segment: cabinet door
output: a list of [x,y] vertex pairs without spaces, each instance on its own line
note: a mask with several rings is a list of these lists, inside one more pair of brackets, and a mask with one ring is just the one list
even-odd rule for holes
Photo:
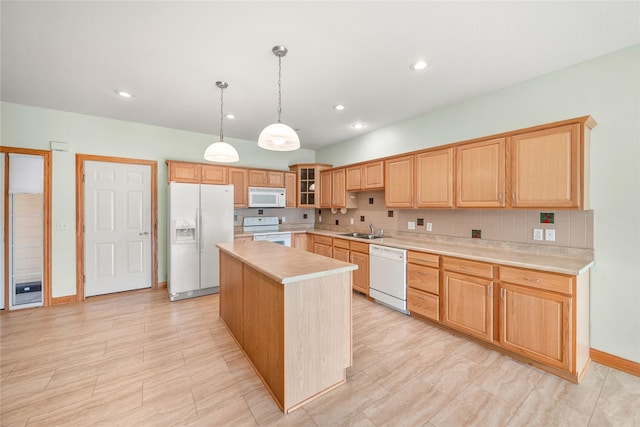
[[406,156],[385,160],[385,206],[390,207],[404,207],[408,208],[413,207],[413,156]]
[[267,174],[267,184],[269,187],[276,188],[285,188],[284,172],[274,171],[268,171]]
[[346,191],[358,191],[362,190],[362,179],[363,175],[362,166],[357,166],[353,167],[346,168]]
[[333,258],[339,260],[346,262],[350,262],[349,250],[344,248],[334,246],[333,249]]
[[247,181],[248,173],[247,169],[237,168],[229,168],[228,170],[229,184],[234,185],[234,207],[239,208],[246,208],[248,205],[248,196]]
[[201,165],[201,183],[206,184],[211,184],[224,185],[228,184],[228,180],[227,173],[228,168],[224,166],[216,165]]
[[193,163],[173,162],[167,162],[168,166],[169,174],[168,172],[169,182],[192,183],[200,183],[200,171],[201,165]]
[[493,300],[492,296],[493,282],[491,281],[445,271],[443,275],[444,309],[444,323],[451,327],[489,342],[493,342]]
[[249,186],[254,187],[264,187],[268,186],[267,170],[263,170],[251,169],[249,172]]
[[331,195],[332,185],[332,178],[331,171],[324,171],[320,173],[320,207],[325,208],[331,208],[331,201],[332,193]]
[[558,208],[574,208],[581,207],[581,191],[580,160],[581,156],[579,140],[580,126],[576,124],[513,136],[510,140],[511,166],[511,203],[513,207]]
[[362,166],[363,174],[363,184],[362,186],[364,190],[384,189],[384,161],[374,161],[366,164]]
[[502,347],[552,366],[567,370],[572,371],[570,352],[571,346],[571,319],[572,301],[571,297],[544,291],[503,283],[500,292],[500,343]]
[[293,233],[293,247],[295,248],[304,250],[309,251],[308,242],[308,235],[305,233]]
[[354,264],[358,265],[358,270],[353,271],[352,280],[352,288],[367,295],[369,290],[369,253],[364,253],[351,251],[350,256],[350,262]]
[[313,252],[317,254],[332,258],[332,246],[323,243],[317,242],[314,241],[313,248]]
[[434,207],[454,207],[454,148],[427,152],[415,156],[416,178],[416,206],[425,208]]
[[297,207],[297,192],[296,185],[297,177],[295,173],[291,173],[287,172],[288,173],[284,173],[284,186],[286,194],[286,207]]
[[505,207],[505,138],[497,139],[462,145],[456,148],[457,177],[457,191],[456,206],[461,207]]
[[346,198],[345,175],[345,169],[332,170],[331,174],[331,207],[338,208],[342,208],[346,207]]

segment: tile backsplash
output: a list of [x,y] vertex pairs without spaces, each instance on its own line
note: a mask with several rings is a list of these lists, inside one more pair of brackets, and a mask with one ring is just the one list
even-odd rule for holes
[[[471,238],[473,230],[478,230],[482,240],[488,240],[578,248],[593,249],[593,211],[558,210],[464,209],[394,209],[393,215],[389,215],[389,209],[384,206],[384,191],[357,193],[358,209],[347,209],[346,215],[339,212],[332,213],[330,209],[315,210],[315,221],[317,225],[330,226],[348,231],[369,231],[369,224],[373,225],[376,231],[384,230],[384,234],[389,235],[400,232],[426,235]],[[544,240],[546,229],[555,229],[555,241]],[[542,229],[543,240],[533,240],[533,229]],[[541,213],[553,213],[553,223],[541,222],[541,218],[548,218],[548,214],[541,217]],[[414,223],[415,229],[408,229],[408,223]],[[430,223],[431,231],[426,231]],[[337,219],[340,226],[335,226]],[[354,223],[350,224],[352,218]]]

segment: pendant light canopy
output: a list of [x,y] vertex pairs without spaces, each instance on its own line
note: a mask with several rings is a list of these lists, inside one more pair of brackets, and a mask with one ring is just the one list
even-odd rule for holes
[[300,148],[300,142],[297,133],[288,125],[281,123],[281,61],[288,51],[285,46],[273,46],[272,51],[278,58],[278,64],[279,68],[278,77],[278,119],[277,123],[272,124],[263,129],[258,138],[258,145],[262,148],[275,151],[292,151]]
[[211,144],[207,148],[204,154],[204,159],[213,162],[230,163],[239,161],[239,155],[235,148],[223,140],[223,91],[228,87],[228,83],[221,81],[217,81],[216,86],[221,89],[220,94],[221,105],[220,112],[220,141]]

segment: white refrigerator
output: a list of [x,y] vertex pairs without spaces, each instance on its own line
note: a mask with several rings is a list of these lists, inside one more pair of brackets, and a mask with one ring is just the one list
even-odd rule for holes
[[173,301],[215,293],[219,293],[219,251],[215,244],[223,242],[232,242],[234,237],[233,211],[234,207],[233,185],[214,185],[177,183],[171,182],[168,187],[168,248],[167,255],[168,259],[167,284],[169,299]]

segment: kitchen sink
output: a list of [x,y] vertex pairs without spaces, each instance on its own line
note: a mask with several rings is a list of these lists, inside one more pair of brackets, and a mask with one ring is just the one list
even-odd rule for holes
[[340,236],[344,236],[357,238],[366,239],[375,239],[382,238],[384,237],[379,235],[373,234],[362,233],[352,232],[354,233],[349,233],[339,234]]

